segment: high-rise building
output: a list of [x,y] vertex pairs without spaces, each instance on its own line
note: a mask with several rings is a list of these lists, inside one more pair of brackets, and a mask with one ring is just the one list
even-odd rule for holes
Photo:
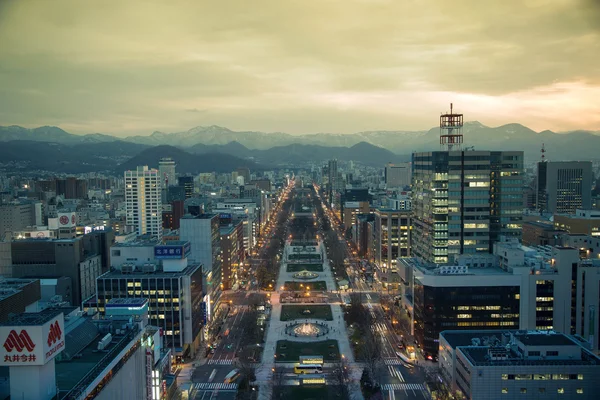
[[424,261],[439,264],[446,264],[460,254],[477,253],[491,253],[494,242],[498,241],[501,235],[520,238],[522,220],[523,151],[436,151],[435,152],[413,153],[412,159],[413,175],[412,202],[414,231],[412,249],[413,254]]
[[191,253],[189,257],[192,260],[203,265],[203,272],[211,277],[213,283],[211,288],[207,288],[206,293],[210,295],[216,307],[220,296],[221,272],[221,263],[220,220],[218,214],[210,214],[206,213],[197,216],[189,215],[185,215],[180,221],[180,240],[190,242],[191,246]]
[[341,212],[341,217],[345,230],[351,229],[355,223],[357,214],[368,214],[370,211],[370,197],[368,189],[349,189],[351,190],[346,190],[342,196],[341,203],[342,207]]
[[240,167],[236,169],[237,176],[239,176],[243,177],[244,180],[244,184],[250,183],[251,178],[250,176],[250,172],[249,168],[245,167]]
[[592,163],[588,161],[556,162],[542,161],[538,163],[537,184],[537,197],[536,201],[537,209],[544,212],[557,213],[575,214],[576,209],[590,209],[592,204],[591,199],[592,175]]
[[385,183],[387,188],[403,188],[406,186],[410,186],[411,182],[411,167],[409,162],[396,164],[390,163],[386,165],[384,172]]
[[332,192],[338,190],[339,185],[338,180],[338,166],[337,161],[338,160],[334,159],[328,161],[328,180],[330,192]]
[[176,169],[176,165],[175,161],[171,158],[161,158],[159,162],[159,166],[160,178],[162,183],[162,187],[174,186],[177,185]]
[[386,209],[376,209],[374,213],[375,219],[374,225],[375,247],[375,262],[382,271],[389,269],[396,269],[397,258],[410,256],[411,224],[410,211],[401,211]]
[[126,224],[134,227],[138,235],[149,235],[162,238],[162,219],[161,180],[159,171],[155,169],[150,169],[146,166],[140,166],[134,171],[124,171],[125,185]]
[[191,198],[193,196],[194,190],[194,178],[191,176],[181,176],[179,177],[178,178],[178,186],[183,187],[184,189],[185,199]]
[[22,202],[18,203],[0,204],[0,240],[8,232],[11,236],[15,233],[24,229],[29,226],[42,225],[42,202]]

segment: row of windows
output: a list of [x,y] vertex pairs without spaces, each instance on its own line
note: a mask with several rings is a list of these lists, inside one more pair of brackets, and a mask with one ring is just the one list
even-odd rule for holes
[[[558,394],[565,394],[565,389],[563,388],[558,388],[557,391]],[[508,388],[502,388],[501,391],[502,394],[507,394],[509,393]],[[526,394],[527,392],[527,388],[520,388],[520,393],[522,394]],[[577,394],[583,394],[583,388],[577,388],[576,391]],[[546,389],[544,388],[538,388],[539,393],[546,393]]]
[[584,378],[583,374],[502,374],[501,376],[502,380],[583,380]]

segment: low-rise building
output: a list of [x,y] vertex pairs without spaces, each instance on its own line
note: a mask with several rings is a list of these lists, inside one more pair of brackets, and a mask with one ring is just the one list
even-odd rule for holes
[[469,400],[510,398],[527,399],[597,399],[597,389],[600,385],[600,358],[588,350],[580,338],[550,331],[526,331],[481,330],[477,331],[445,331],[440,334],[440,365],[443,378],[454,391],[458,390]]
[[556,229],[560,229],[572,234],[583,234],[598,237],[600,237],[600,210],[585,210],[579,209],[573,214],[554,214],[554,225]]
[[6,321],[11,314],[17,314],[32,310],[36,311],[37,304],[41,297],[40,279],[24,279],[4,278],[0,277],[0,322]]

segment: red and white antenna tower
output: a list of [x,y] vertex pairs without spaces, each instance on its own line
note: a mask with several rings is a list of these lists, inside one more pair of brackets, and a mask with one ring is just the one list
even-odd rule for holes
[[448,151],[457,150],[461,150],[463,139],[462,129],[463,125],[463,114],[457,114],[453,113],[453,105],[451,102],[450,107],[450,113],[442,114],[440,117],[440,146]]
[[541,162],[545,162],[546,161],[545,158],[546,149],[545,151],[545,145],[543,142],[542,147],[540,151],[541,151]]

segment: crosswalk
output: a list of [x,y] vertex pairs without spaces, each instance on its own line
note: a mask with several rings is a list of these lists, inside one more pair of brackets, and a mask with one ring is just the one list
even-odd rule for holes
[[385,365],[403,365],[403,364],[400,360],[396,359],[385,359],[384,361]]
[[382,323],[376,323],[371,326],[374,328],[375,332],[376,331],[382,334],[383,334],[387,331],[387,327]]
[[233,364],[233,360],[229,359],[231,360],[223,359],[225,360],[216,360],[212,359],[208,361],[209,366],[210,365],[231,365]]
[[423,384],[413,383],[400,383],[396,384],[386,384],[382,385],[382,389],[386,391],[395,390],[395,391],[400,390],[406,390],[422,391],[426,390]]
[[194,384],[194,389],[199,390],[237,390],[238,384],[234,383],[228,383],[230,384],[222,383],[198,383]]
[[366,298],[369,300],[371,300],[371,295],[368,293],[366,293]]

